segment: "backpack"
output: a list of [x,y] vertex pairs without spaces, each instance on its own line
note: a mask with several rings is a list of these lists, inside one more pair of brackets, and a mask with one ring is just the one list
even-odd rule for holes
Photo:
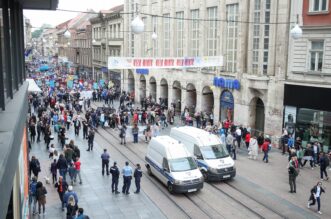
[[329,160],[328,156],[325,156],[325,164],[327,168],[330,164],[329,165],[330,160]]
[[32,196],[36,196],[37,186],[37,182],[31,182],[30,187],[30,193]]
[[38,160],[36,160],[35,165],[37,171],[40,172],[41,171],[40,164]]

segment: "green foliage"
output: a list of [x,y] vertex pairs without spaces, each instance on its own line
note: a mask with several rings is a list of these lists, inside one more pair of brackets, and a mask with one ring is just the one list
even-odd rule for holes
[[40,36],[43,32],[45,30],[49,28],[51,28],[53,27],[49,24],[44,24],[39,28],[37,29],[32,32],[32,38],[39,38]]

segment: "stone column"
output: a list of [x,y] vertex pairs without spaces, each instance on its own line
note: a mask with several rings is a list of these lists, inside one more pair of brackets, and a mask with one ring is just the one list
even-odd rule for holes
[[220,88],[214,88],[213,92],[214,98],[214,107],[213,111],[214,117],[214,122],[219,121],[220,117]]
[[168,81],[168,107],[170,107],[172,102],[173,102],[173,91],[172,84],[173,82],[172,81]]

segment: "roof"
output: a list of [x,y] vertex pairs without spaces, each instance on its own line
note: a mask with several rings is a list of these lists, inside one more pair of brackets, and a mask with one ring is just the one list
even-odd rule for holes
[[210,133],[204,130],[190,126],[183,126],[185,127],[172,128],[171,132],[176,131],[176,130],[180,132],[184,133],[189,136],[191,136],[197,139],[197,140],[201,146],[214,145],[218,144],[220,143],[220,139],[217,136]]
[[164,152],[166,153],[168,158],[173,159],[190,156],[189,152],[186,149],[183,144],[182,144],[173,138],[169,136],[159,136],[152,138],[151,145],[153,145],[152,148],[160,150],[163,150],[160,148],[156,146],[159,145],[163,145]]

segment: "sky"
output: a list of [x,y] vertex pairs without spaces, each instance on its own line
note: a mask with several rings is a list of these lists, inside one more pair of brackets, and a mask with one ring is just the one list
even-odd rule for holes
[[[52,11],[30,10],[24,10],[24,15],[29,18],[32,26],[36,28],[40,27],[44,24],[49,24],[53,26],[53,27],[74,17],[78,14],[72,12]],[[85,11],[88,9],[92,9],[95,11],[106,10],[118,5],[123,4],[124,0],[59,0],[58,9],[72,10],[79,11]]]

